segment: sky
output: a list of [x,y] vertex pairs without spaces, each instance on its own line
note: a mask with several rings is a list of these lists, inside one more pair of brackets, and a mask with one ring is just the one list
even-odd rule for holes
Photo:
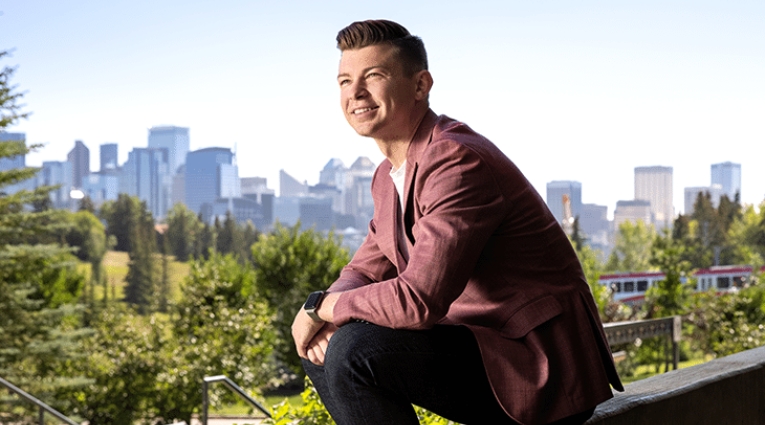
[[384,18],[399,22],[424,40],[435,82],[430,98],[432,110],[462,121],[494,142],[516,163],[544,198],[550,180],[575,180],[582,184],[582,202],[606,205],[611,217],[617,201],[634,199],[634,167],[656,165],[673,167],[673,190],[676,213],[683,212],[683,188],[710,185],[710,164],[731,161],[742,166],[742,202],[759,205],[765,196],[765,2],[757,1],[482,1],[426,1],[344,2],[338,1],[150,0],[0,0],[0,49],[13,51],[0,65],[17,67],[13,80],[30,116],[7,131],[26,133],[27,142],[46,145],[28,157],[26,164],[36,166],[47,160],[64,160],[78,139],[90,148],[92,171],[98,170],[99,144],[118,143],[121,164],[134,147],[146,147],[149,127],[164,125],[189,127],[191,150],[214,146],[235,148],[241,177],[262,176],[277,192],[279,169],[310,185],[318,182],[319,172],[331,158],[340,158],[348,167],[361,155],[379,164],[383,157],[373,140],[357,136],[342,118],[336,76],[340,55],[335,42],[336,32],[353,21]]

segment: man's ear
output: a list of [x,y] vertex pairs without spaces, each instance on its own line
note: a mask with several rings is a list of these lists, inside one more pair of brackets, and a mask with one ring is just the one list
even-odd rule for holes
[[421,70],[415,74],[415,81],[416,85],[415,94],[415,98],[417,101],[426,100],[433,85],[433,80],[432,76],[428,70]]

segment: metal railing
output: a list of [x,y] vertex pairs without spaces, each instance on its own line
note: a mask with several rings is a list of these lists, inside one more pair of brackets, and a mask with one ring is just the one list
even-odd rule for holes
[[671,361],[674,370],[677,370],[679,361],[679,342],[681,338],[681,316],[672,316],[664,318],[635,321],[631,321],[608,323],[604,323],[604,328],[607,339],[611,346],[621,344],[634,342],[638,338],[642,339],[666,335],[669,335],[672,347]]
[[44,425],[44,419],[45,411],[69,425],[81,425],[67,417],[38,399],[22,390],[6,380],[0,377],[0,384],[23,398],[39,407],[38,419],[39,425]]
[[228,388],[245,400],[252,406],[264,413],[268,418],[272,417],[270,412],[264,407],[250,396],[240,387],[226,376],[223,375],[204,377],[203,382],[203,395],[202,418],[202,425],[208,425],[209,395],[208,396],[209,384],[217,382],[221,382]]

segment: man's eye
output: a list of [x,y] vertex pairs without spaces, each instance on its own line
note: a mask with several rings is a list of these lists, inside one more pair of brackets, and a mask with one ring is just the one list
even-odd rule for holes
[[348,85],[350,82],[350,80],[348,79],[343,79],[339,81],[339,85],[342,86]]

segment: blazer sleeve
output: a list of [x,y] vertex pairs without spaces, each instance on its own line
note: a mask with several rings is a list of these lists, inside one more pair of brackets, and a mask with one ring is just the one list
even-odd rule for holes
[[381,251],[377,243],[377,233],[374,219],[369,223],[369,231],[362,244],[354,255],[350,263],[343,268],[338,279],[328,288],[327,292],[339,292],[351,290],[371,283],[386,280],[395,276],[397,272],[395,267],[392,263]]
[[413,188],[415,221],[412,230],[414,241],[407,268],[398,276],[354,289],[341,295],[334,309],[335,324],[341,325],[355,319],[363,320],[390,328],[419,329],[430,328],[447,313],[451,304],[463,291],[488,241],[503,219],[505,208],[499,185],[488,163],[482,159],[480,154],[464,144],[451,140],[433,140],[423,153],[415,169]]

